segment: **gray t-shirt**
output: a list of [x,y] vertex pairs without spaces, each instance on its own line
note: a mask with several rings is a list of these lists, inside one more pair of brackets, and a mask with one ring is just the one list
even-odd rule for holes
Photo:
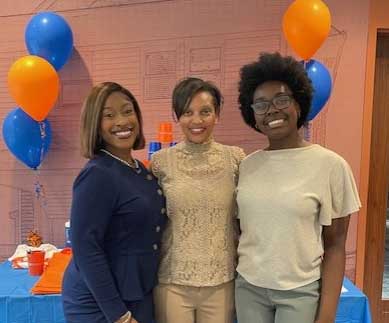
[[322,226],[331,225],[332,219],[346,216],[359,210],[361,205],[352,173],[350,167],[344,159],[335,153],[316,144],[299,148],[268,151],[256,151],[241,162],[237,198],[242,233],[239,241],[238,254],[239,258],[237,270],[249,283],[261,287],[280,290],[288,290],[303,286],[319,279],[321,275],[321,264],[323,255]]

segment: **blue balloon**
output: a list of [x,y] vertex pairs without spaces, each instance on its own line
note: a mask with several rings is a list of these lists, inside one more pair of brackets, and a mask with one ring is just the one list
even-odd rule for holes
[[35,170],[40,165],[49,149],[52,137],[50,124],[47,119],[41,122],[35,121],[20,108],[16,108],[9,113],[4,120],[2,130],[3,138],[8,148],[13,154],[17,158],[27,166]]
[[73,48],[73,36],[71,28],[63,17],[52,12],[42,12],[32,17],[27,26],[25,32],[25,43],[30,54],[42,57],[52,64],[57,71],[68,61],[71,56]]
[[316,116],[322,109],[324,107],[330,96],[332,88],[332,81],[331,76],[327,68],[323,64],[316,60],[311,59],[305,64],[305,68],[310,79],[311,79],[314,90],[312,104],[310,112],[308,116],[308,121],[310,121],[316,117]]

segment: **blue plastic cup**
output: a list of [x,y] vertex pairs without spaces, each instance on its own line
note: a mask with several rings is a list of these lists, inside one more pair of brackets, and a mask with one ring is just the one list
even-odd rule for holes
[[161,149],[161,144],[162,143],[154,141],[156,142],[151,142],[149,143],[148,156],[149,161],[150,159],[152,155],[152,154]]

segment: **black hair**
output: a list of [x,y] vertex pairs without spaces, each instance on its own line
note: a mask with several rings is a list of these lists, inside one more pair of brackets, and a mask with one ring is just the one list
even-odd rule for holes
[[290,89],[294,99],[298,104],[300,108],[300,115],[297,122],[298,129],[305,124],[310,110],[313,94],[313,90],[312,83],[304,69],[304,65],[291,56],[282,56],[277,52],[275,53],[261,53],[257,61],[243,66],[240,71],[239,94],[238,102],[240,111],[246,124],[257,131],[255,118],[251,105],[253,102],[253,95],[258,86],[268,81],[279,81],[285,83]]
[[211,82],[202,80],[202,79],[193,77],[189,77],[180,81],[175,87],[173,91],[172,98],[172,109],[174,113],[177,120],[179,120],[182,115],[187,109],[191,101],[195,95],[201,92],[208,92],[213,98],[215,108],[215,112],[217,116],[219,116],[222,103],[222,96],[220,90]]

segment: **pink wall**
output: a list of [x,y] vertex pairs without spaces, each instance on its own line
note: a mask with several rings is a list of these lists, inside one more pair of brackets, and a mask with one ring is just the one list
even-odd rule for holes
[[[38,174],[28,169],[13,158],[0,138],[0,199],[2,210],[0,225],[7,233],[0,236],[0,258],[9,256],[28,230],[34,228],[43,234],[46,241],[62,247],[64,222],[68,220],[72,181],[84,162],[78,154],[78,121],[81,102],[93,83],[110,80],[121,83],[132,91],[140,101],[145,121],[145,133],[148,140],[155,140],[159,121],[171,121],[170,104],[170,93],[176,81],[187,75],[196,75],[213,81],[220,86],[226,98],[221,120],[216,130],[216,139],[224,143],[242,146],[247,153],[264,146],[264,139],[246,127],[241,120],[236,104],[238,71],[242,65],[255,59],[260,51],[280,51],[285,54],[291,53],[281,32],[282,15],[292,0],[168,0],[164,1],[142,0],[59,1],[51,0],[3,1],[0,10],[2,29],[0,36],[0,118],[4,119],[14,104],[7,91],[6,76],[12,61],[27,54],[24,44],[24,29],[32,14],[46,10],[58,12],[64,16],[71,25],[75,38],[75,51],[71,61],[61,71],[61,95],[58,103],[49,116],[53,131],[53,145]],[[313,123],[310,132],[312,140],[338,152],[348,160],[359,184],[362,137],[363,96],[368,22],[368,0],[327,0],[333,19],[333,28],[330,36],[315,57],[325,63],[330,70],[335,81],[332,96],[326,108]],[[348,242],[347,270],[350,277],[354,277],[357,216],[353,217]],[[34,182],[37,178],[44,188],[44,196],[37,200],[34,194]],[[147,151],[142,151],[136,155],[143,160]],[[176,140],[180,139],[179,130],[175,129]]]

